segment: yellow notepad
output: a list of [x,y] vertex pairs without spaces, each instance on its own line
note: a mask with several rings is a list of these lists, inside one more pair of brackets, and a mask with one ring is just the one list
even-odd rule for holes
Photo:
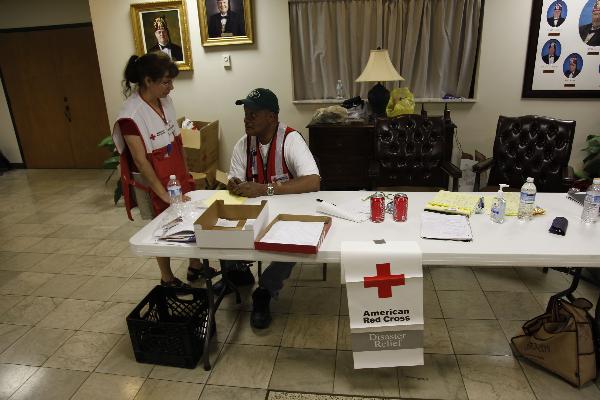
[[470,216],[474,211],[479,201],[480,197],[481,196],[470,193],[463,193],[444,191],[440,191],[425,206],[425,210],[429,210],[455,214],[458,214]]
[[248,198],[230,194],[228,190],[217,190],[213,195],[208,198],[204,200],[204,204],[208,207],[216,200],[223,200],[225,205],[234,205],[243,204]]

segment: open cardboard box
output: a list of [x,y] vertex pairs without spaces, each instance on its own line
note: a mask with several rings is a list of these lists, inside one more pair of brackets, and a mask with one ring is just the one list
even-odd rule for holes
[[[312,254],[316,254],[320,247],[332,224],[332,218],[327,216],[300,215],[284,214],[279,214],[260,234],[254,244],[255,249],[269,251],[288,252]],[[266,243],[260,241],[274,224],[279,221],[291,221],[314,222],[324,222],[324,226],[318,242],[316,246],[308,245],[301,245],[285,243]]]
[[[210,122],[198,121],[192,121],[196,129],[189,129],[181,128],[180,131],[183,145],[185,149],[185,157],[189,170],[194,173],[202,173],[207,174],[204,176],[194,176],[200,189],[205,187],[200,181],[204,179],[206,183],[205,186],[210,189],[216,185],[216,181],[215,177],[218,164],[219,142],[219,120]],[[179,117],[178,124],[180,127],[184,119]]]
[[[208,248],[220,248],[253,249],[256,238],[266,225],[268,218],[267,200],[263,200],[260,205],[226,205],[223,200],[215,200],[194,223],[194,228],[197,246]],[[239,221],[236,227],[228,228],[215,226],[219,218]],[[254,222],[249,229],[243,229],[248,219],[254,219]]]

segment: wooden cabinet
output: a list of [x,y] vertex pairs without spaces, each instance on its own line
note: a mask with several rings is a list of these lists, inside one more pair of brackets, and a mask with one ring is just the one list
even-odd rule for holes
[[309,125],[309,146],[311,151],[318,163],[322,180],[321,185],[321,190],[346,190],[365,189],[369,188],[368,170],[373,150],[373,139],[374,125],[370,124],[317,124]]

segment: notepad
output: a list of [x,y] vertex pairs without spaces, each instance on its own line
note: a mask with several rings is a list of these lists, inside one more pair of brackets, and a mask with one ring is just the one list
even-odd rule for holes
[[473,239],[468,217],[461,215],[451,215],[425,211],[421,215],[421,237],[425,239],[451,240],[462,241],[470,241]]
[[243,204],[247,198],[230,194],[228,190],[217,190],[213,195],[208,198],[204,200],[204,204],[208,207],[216,200],[223,200],[225,205],[234,205]]
[[444,191],[440,191],[425,205],[425,210],[429,210],[453,214],[471,215],[474,211],[479,201],[480,196],[472,194]]

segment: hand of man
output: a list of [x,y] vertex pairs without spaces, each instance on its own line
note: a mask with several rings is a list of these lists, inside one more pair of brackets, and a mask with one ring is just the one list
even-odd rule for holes
[[239,184],[233,193],[239,196],[248,197],[252,198],[255,197],[266,196],[266,185],[254,182],[244,182]]
[[227,189],[228,189],[230,193],[235,194],[236,190],[237,190],[238,186],[242,181],[240,179],[233,177],[235,178],[230,179],[227,184]]

